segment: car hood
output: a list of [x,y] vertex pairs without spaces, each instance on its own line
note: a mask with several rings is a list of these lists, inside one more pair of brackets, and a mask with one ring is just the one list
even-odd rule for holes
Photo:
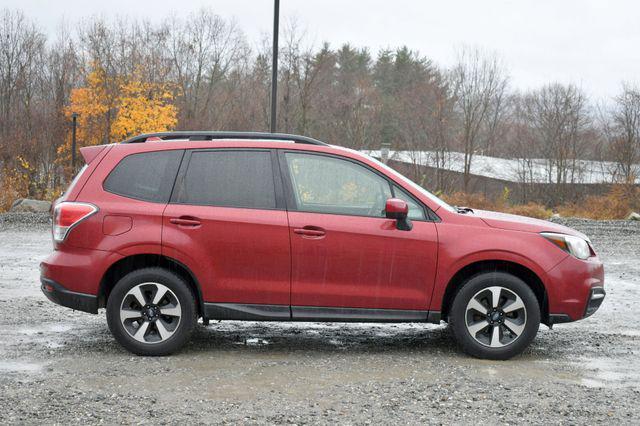
[[504,213],[480,210],[473,209],[473,215],[479,218],[489,226],[499,229],[541,233],[539,232],[553,232],[571,235],[579,237],[588,240],[587,236],[571,228],[558,224],[544,220],[536,219],[528,217]]

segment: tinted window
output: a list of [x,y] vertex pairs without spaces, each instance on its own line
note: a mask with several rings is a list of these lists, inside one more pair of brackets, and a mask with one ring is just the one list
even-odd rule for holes
[[196,151],[192,153],[188,167],[176,198],[176,202],[187,204],[249,208],[272,209],[276,207],[275,192],[270,151],[225,151]]
[[311,154],[285,153],[286,158],[298,209],[303,211],[381,217],[385,216],[384,211],[386,200],[391,197],[390,187],[387,180],[364,167],[353,162],[332,157]]
[[179,150],[149,152],[129,155],[120,161],[104,182],[104,190],[127,197],[148,201],[166,203],[169,199],[183,151]]
[[395,185],[394,186],[394,194],[395,198],[401,199],[407,203],[409,210],[408,217],[412,220],[426,220],[424,208],[416,202],[407,192]]

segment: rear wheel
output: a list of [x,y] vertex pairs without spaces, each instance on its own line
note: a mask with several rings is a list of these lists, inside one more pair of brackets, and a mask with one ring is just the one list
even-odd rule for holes
[[156,356],[169,354],[181,348],[188,340],[197,321],[195,299],[188,285],[178,276],[162,268],[146,268],[129,273],[116,284],[109,297],[107,304],[107,321],[112,334],[124,348],[136,354]]
[[451,329],[458,343],[465,352],[475,357],[501,360],[508,359],[522,352],[536,336],[540,321],[540,310],[538,300],[529,286],[522,280],[510,274],[501,272],[486,272],[474,276],[464,283],[456,295],[449,313]]

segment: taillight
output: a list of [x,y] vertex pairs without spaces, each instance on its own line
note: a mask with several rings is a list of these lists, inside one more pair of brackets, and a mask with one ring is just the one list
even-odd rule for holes
[[54,206],[53,223],[53,239],[57,242],[62,242],[72,229],[72,228],[98,211],[97,207],[91,204],[78,202],[62,202]]

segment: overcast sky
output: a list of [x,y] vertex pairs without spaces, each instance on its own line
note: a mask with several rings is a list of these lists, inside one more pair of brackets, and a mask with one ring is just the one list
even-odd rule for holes
[[[281,21],[295,17],[316,46],[325,40],[335,47],[345,42],[370,48],[375,53],[379,48],[406,45],[444,66],[451,64],[458,50],[465,45],[477,46],[496,52],[509,68],[512,86],[523,89],[534,88],[551,81],[576,83],[597,100],[604,100],[617,92],[623,80],[640,84],[640,0],[473,0],[460,1],[336,0],[281,0]],[[210,7],[221,16],[235,19],[252,45],[257,45],[262,36],[271,32],[273,0],[109,0],[105,1],[83,0],[2,0],[0,6],[19,9],[35,20],[48,32],[53,33],[62,18],[72,23],[84,17],[99,15],[107,17],[119,14],[134,17],[160,20],[171,15],[185,15],[204,6]]]

